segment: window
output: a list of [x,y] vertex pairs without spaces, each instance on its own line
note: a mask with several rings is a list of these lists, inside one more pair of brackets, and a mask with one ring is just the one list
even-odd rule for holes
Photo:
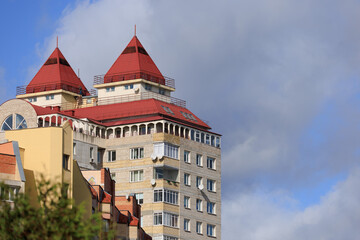
[[50,95],[46,95],[46,100],[53,100],[54,99],[54,95],[52,94]]
[[178,227],[178,215],[166,212],[162,212],[158,213],[154,213],[154,225],[163,225],[171,227]]
[[143,205],[143,193],[135,193],[134,196],[136,197],[137,203],[141,205],[142,203]]
[[76,143],[73,143],[73,155],[76,155]]
[[207,133],[206,136],[206,144],[210,145],[210,137]]
[[63,169],[69,170],[69,155],[63,154]]
[[154,213],[154,225],[162,225],[162,212],[158,213]]
[[37,102],[37,97],[31,97],[33,98],[29,98],[28,101],[31,102]]
[[108,152],[108,162],[112,162],[116,160],[116,151],[115,150],[111,150],[109,151]]
[[189,210],[190,206],[190,197],[184,196],[184,208],[188,208]]
[[220,138],[218,136],[216,139],[216,147],[218,147],[219,149],[220,145]]
[[143,170],[134,170],[136,171],[131,171],[130,174],[130,182],[136,182],[143,181]]
[[174,112],[168,107],[161,105],[162,108],[168,113],[174,115]]
[[215,225],[207,224],[207,235],[210,236],[215,237]]
[[197,176],[196,179],[196,187],[199,187],[202,183],[202,177]]
[[186,186],[190,186],[191,182],[190,181],[190,174],[184,173],[184,183]]
[[202,222],[198,222],[197,220],[196,225],[196,231],[198,234],[202,234]]
[[198,166],[202,166],[202,155],[201,154],[197,154],[196,157],[196,165]]
[[159,94],[164,95],[165,95],[165,90],[161,88],[159,88]]
[[8,186],[8,188],[7,189],[3,188],[0,187],[0,200],[9,201],[11,202],[14,201],[15,196],[17,195],[19,191],[19,187],[12,186]]
[[190,152],[185,150],[184,151],[184,162],[189,163],[190,163]]
[[196,119],[192,114],[180,111],[181,113],[185,118],[190,120],[197,121]]
[[155,179],[163,179],[164,177],[163,172],[163,168],[155,168]]
[[157,156],[166,156],[171,158],[178,159],[178,148],[180,147],[167,143],[155,143],[154,146],[154,154]]
[[207,202],[207,213],[211,214],[215,214],[215,203],[211,202]]
[[94,151],[93,147],[90,147],[90,160],[93,160],[94,158]]
[[145,90],[147,90],[151,91],[152,87],[151,85],[146,83],[145,86]]
[[158,190],[154,190],[154,202],[163,202],[177,205],[178,203],[178,192],[170,190],[164,189],[160,189]]
[[207,190],[211,192],[215,192],[216,188],[215,190],[215,181],[210,179],[207,179]]
[[215,158],[207,157],[207,168],[211,169],[215,169]]
[[134,148],[130,149],[130,159],[140,159],[144,158],[144,148],[142,147],[138,147],[140,148]]
[[200,199],[196,199],[196,210],[202,212],[203,211],[202,206],[202,200]]
[[12,130],[18,129],[22,129],[27,128],[27,124],[23,116],[22,116],[18,114],[13,114],[11,115],[10,115],[6,118],[1,127],[1,131]]
[[188,219],[184,218],[184,230],[186,231],[190,231],[190,219]]
[[197,131],[196,130],[195,137],[195,141],[200,142],[200,133]]
[[134,85],[133,87],[133,84],[127,84],[129,85],[125,85],[125,90],[132,89],[133,89]]
[[115,87],[114,86],[112,87],[106,87],[106,92],[111,92],[115,91]]

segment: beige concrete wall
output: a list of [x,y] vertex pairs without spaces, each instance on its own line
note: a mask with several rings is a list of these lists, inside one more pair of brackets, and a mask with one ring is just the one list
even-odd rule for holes
[[[15,118],[15,114],[17,113],[24,117],[28,128],[36,128],[37,126],[37,115],[34,109],[31,105],[31,104],[24,100],[18,99],[12,99],[0,105],[0,129],[4,121],[8,116],[13,115],[13,119]],[[0,140],[5,138],[5,136],[1,136],[3,133],[0,135]]]
[[[177,236],[181,239],[201,239],[208,238],[206,234],[206,224],[211,224],[216,225],[216,239],[221,239],[221,150],[217,148],[201,143],[178,137],[173,135],[161,133],[154,134],[111,139],[106,140],[106,148],[112,150],[116,150],[116,162],[104,162],[104,167],[108,167],[112,173],[116,173],[116,195],[122,195],[142,192],[144,196],[144,202],[142,205],[143,227],[146,232],[153,236],[166,235]],[[151,157],[154,142],[167,142],[179,146],[179,160],[165,157],[164,159],[153,161]],[[179,183],[168,182],[167,180],[157,179],[154,187],[150,182],[153,177],[154,167],[165,165],[171,166],[179,169]],[[179,215],[179,228],[153,225],[153,212],[164,212],[162,211],[174,213]],[[174,190],[179,192],[179,204],[175,205],[164,203],[154,203],[153,200],[154,189],[162,189],[162,188]],[[141,169],[144,171],[144,177],[142,182],[130,183],[130,171]],[[130,160],[130,149],[137,147],[144,147],[144,159]],[[216,203],[216,214],[208,214],[206,210],[206,200]],[[216,159],[216,170],[208,169],[206,165],[206,161],[207,155]],[[216,181],[216,192],[208,192],[206,186],[206,181],[208,178]],[[204,190],[201,191],[195,187],[196,176],[201,176],[203,179]],[[183,224],[184,218],[191,219],[189,232],[183,231]],[[203,166],[199,168],[196,164],[196,153],[202,154],[203,158]],[[191,175],[191,186],[185,186],[183,176],[185,172]],[[202,199],[203,203],[203,212],[196,211],[196,198]],[[184,162],[183,155],[184,150],[190,151],[190,164]],[[203,229],[202,234],[196,234],[196,221],[202,222]],[[189,196],[191,205],[189,210],[184,208],[184,196]]]

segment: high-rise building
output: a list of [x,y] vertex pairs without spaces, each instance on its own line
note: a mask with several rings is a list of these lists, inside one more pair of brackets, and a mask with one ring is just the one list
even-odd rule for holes
[[106,74],[94,77],[94,90],[89,91],[74,72],[60,50],[56,48],[30,83],[26,86],[17,88],[17,99],[9,100],[0,106],[0,140],[5,137],[2,132],[15,129],[57,126],[68,119],[73,129],[73,156],[82,170],[96,170],[102,167],[108,168],[115,183],[115,196],[134,196],[141,205],[141,224],[146,233],[150,234],[155,239],[162,240],[221,238],[221,136],[213,132],[207,124],[186,108],[186,101],[170,96],[175,90],[175,79],[164,77],[135,35]]

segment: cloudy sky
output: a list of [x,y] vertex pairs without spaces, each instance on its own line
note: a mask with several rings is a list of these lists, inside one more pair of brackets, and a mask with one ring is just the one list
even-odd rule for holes
[[214,131],[222,134],[222,164],[223,196],[222,221],[223,239],[264,240],[269,239],[359,239],[360,233],[360,110],[360,2],[354,0],[332,1],[259,0],[197,1],[140,0],[66,1],[37,0],[33,1],[5,0],[0,4],[0,103],[15,96],[15,86],[25,85],[29,82],[56,46],[56,36],[59,36],[59,47],[75,71],[79,69],[81,78],[88,88],[92,88],[93,76],[105,73],[133,36],[136,23],[138,37],[163,74],[176,79],[176,97],[187,100],[188,108],[210,124]]

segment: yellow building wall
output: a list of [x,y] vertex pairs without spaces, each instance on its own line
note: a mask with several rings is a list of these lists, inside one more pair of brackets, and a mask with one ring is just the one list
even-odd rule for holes
[[[6,138],[10,141],[18,141],[21,152],[26,180],[25,191],[29,196],[32,201],[36,206],[36,201],[37,191],[36,182],[40,180],[41,175],[53,182],[69,183],[69,194],[74,200],[75,204],[80,204],[81,202],[85,202],[85,206],[88,216],[91,214],[92,198],[90,190],[87,185],[86,181],[83,177],[76,161],[73,161],[73,131],[69,123],[67,122],[60,127],[54,127],[36,128],[6,131],[5,134]],[[69,162],[68,169],[63,169],[63,154],[69,155]]]
[[76,162],[77,161],[73,161],[73,190],[74,188],[73,195],[74,202],[77,206],[78,205],[82,203],[84,204],[83,206],[85,209],[85,217],[90,217],[92,212],[92,196],[88,185],[81,172],[79,167]]

